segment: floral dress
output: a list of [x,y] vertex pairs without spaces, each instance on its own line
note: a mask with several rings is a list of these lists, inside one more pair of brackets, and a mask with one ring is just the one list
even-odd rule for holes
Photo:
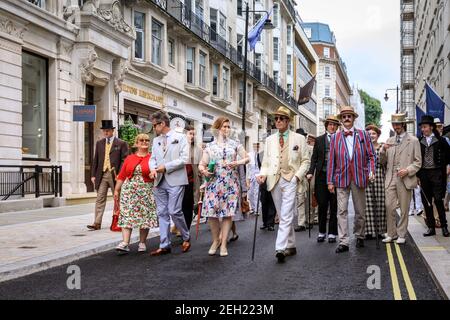
[[158,227],[158,222],[155,203],[152,191],[153,183],[148,183],[143,180],[141,166],[137,165],[131,179],[125,180],[122,186],[120,197],[120,213],[118,222],[118,226],[124,228],[135,228],[146,229]]
[[207,217],[214,218],[220,218],[233,217],[240,212],[240,190],[239,173],[237,167],[233,169],[227,169],[226,164],[236,160],[238,154],[242,147],[237,141],[232,140],[228,140],[224,143],[219,145],[216,141],[207,144],[205,151],[209,154],[209,161],[215,161],[215,167],[214,174],[210,179],[206,187],[202,210],[202,214]]

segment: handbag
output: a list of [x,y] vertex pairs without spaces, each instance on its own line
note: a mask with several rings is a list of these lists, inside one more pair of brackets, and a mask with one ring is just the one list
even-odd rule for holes
[[120,208],[119,199],[114,199],[114,204],[112,222],[110,228],[111,231],[116,232],[121,232],[122,230],[122,228],[118,226],[118,220],[120,212]]
[[242,197],[241,202],[241,212],[244,214],[250,212],[250,208],[249,201],[248,201],[246,196],[244,197]]

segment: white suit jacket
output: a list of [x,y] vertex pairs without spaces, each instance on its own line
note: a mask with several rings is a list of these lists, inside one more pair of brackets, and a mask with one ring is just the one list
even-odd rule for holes
[[[289,138],[289,166],[295,171],[295,176],[299,178],[299,180],[297,192],[306,192],[307,186],[305,176],[310,164],[310,152],[309,152],[305,137],[292,131],[289,131],[288,140]],[[280,163],[279,159],[280,155],[279,132],[268,137],[265,142],[264,153],[260,174],[267,177],[267,190],[270,191],[274,188],[277,182],[276,178]]]
[[167,142],[166,151],[164,152],[163,138],[161,135],[155,138],[154,137],[152,148],[151,157],[149,161],[150,169],[155,169],[160,165],[164,165],[166,169],[165,174],[159,173],[158,174],[155,181],[155,186],[159,185],[163,175],[170,186],[180,186],[188,184],[187,172],[185,167],[189,160],[189,146],[185,135],[172,130],[167,133]]

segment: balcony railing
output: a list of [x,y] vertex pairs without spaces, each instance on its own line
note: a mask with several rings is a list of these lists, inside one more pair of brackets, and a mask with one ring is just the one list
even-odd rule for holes
[[[202,18],[198,16],[188,8],[180,0],[146,0],[152,3],[172,17],[180,24],[184,26],[217,51],[224,57],[242,70],[244,67],[244,56],[215,30],[205,23]],[[274,80],[267,74],[259,69],[251,62],[247,60],[247,67],[248,75],[258,82],[267,87],[271,92],[293,108],[299,109],[295,99],[288,94],[283,88],[276,84]]]

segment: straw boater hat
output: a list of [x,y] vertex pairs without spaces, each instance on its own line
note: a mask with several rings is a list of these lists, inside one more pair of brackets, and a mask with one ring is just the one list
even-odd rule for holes
[[273,116],[280,115],[278,116],[283,116],[288,117],[291,121],[292,119],[292,115],[291,111],[287,108],[283,106],[280,106],[276,112],[272,113]]
[[355,112],[353,107],[349,106],[343,106],[340,110],[340,114],[337,116],[339,120],[342,118],[342,115],[347,114],[353,114],[355,118],[358,118],[359,115]]
[[324,120],[323,121],[325,125],[326,126],[328,122],[330,122],[335,124],[340,125],[340,121],[338,117],[334,115],[328,115],[326,119]]
[[402,124],[411,123],[412,121],[407,119],[406,117],[407,117],[406,113],[401,113],[403,114],[395,114],[391,115],[391,120],[389,121],[393,124]]

